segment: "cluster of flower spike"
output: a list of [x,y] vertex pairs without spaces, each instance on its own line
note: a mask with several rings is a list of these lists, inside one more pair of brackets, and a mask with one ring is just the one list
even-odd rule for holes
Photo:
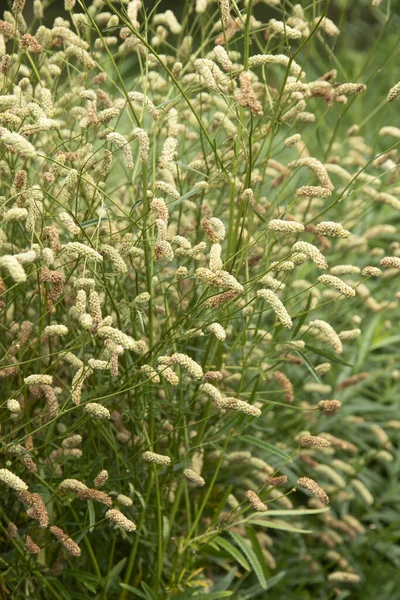
[[[304,43],[315,27],[331,38],[340,33],[333,22],[295,5],[285,20],[257,21],[252,14],[237,17],[235,4],[222,0],[211,41],[195,53],[192,36],[181,37],[177,55],[170,53],[183,29],[171,9],[144,17],[145,3],[130,0],[122,12],[95,0],[87,13],[75,12],[75,0],[64,2],[71,19],[57,17],[52,27],[42,26],[42,2],[34,0],[35,19],[29,31],[23,17],[24,0],[16,0],[0,22],[0,187],[0,294],[2,359],[0,377],[5,384],[4,447],[13,470],[0,469],[0,479],[29,517],[47,529],[51,521],[42,495],[28,491],[35,472],[44,473],[57,490],[56,503],[68,502],[68,496],[106,506],[105,519],[130,533],[137,525],[113,504],[137,510],[130,496],[103,487],[114,481],[120,465],[109,465],[105,441],[137,458],[139,497],[147,498],[155,480],[165,507],[179,486],[187,486],[184,497],[187,504],[218,471],[212,461],[226,442],[233,445],[219,459],[222,473],[214,494],[231,481],[235,464],[245,464],[234,493],[258,512],[268,508],[254,490],[259,482],[274,488],[289,481],[263,460],[263,440],[256,441],[266,413],[273,414],[271,432],[278,449],[288,441],[281,434],[279,416],[305,411],[307,432],[298,437],[299,469],[316,470],[323,484],[304,475],[296,484],[325,505],[346,487],[343,464],[319,464],[314,453],[329,458],[334,450],[356,454],[357,446],[327,433],[310,435],[308,424],[320,432],[327,420],[341,409],[344,390],[368,380],[368,373],[357,373],[343,379],[331,353],[341,354],[363,331],[363,317],[375,311],[395,316],[399,297],[386,291],[400,270],[400,246],[395,239],[400,190],[396,149],[376,153],[355,127],[326,153],[308,133],[317,113],[366,92],[364,83],[337,83],[334,69],[311,82],[300,62],[284,53],[287,39],[294,45]],[[131,59],[143,69],[128,92],[101,66]],[[245,23],[253,37],[263,30],[278,49],[275,53],[241,55]],[[82,549],[59,527],[51,524],[50,531],[71,557],[78,558]],[[78,480],[81,471],[91,470],[89,440],[100,439],[92,474],[94,489]],[[374,497],[346,466],[353,491],[371,505]],[[238,433],[243,422],[255,436],[254,453],[243,449]],[[400,129],[388,125],[379,130],[379,142],[400,137]],[[291,509],[293,501],[272,488],[267,498]],[[28,534],[24,542],[29,553],[39,553],[39,547]],[[388,91],[388,103],[400,98],[398,83]],[[145,515],[139,533],[145,537],[152,520]],[[263,149],[267,136],[274,142],[268,160]],[[196,1],[195,14],[206,12],[208,2]],[[140,39],[145,28],[156,53]],[[377,222],[366,215],[365,205],[376,209]],[[381,430],[370,430],[385,441],[385,452],[391,454]],[[346,191],[355,180],[357,195]],[[54,446],[47,452],[48,438]]]

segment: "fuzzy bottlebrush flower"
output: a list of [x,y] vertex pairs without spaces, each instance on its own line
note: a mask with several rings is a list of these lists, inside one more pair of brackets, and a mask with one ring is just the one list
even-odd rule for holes
[[285,401],[288,403],[292,403],[294,399],[294,389],[292,384],[290,380],[283,372],[279,371],[274,371],[273,376],[276,382],[282,389],[284,393]]
[[229,273],[223,270],[211,271],[213,270],[202,267],[196,270],[195,274],[203,280],[211,285],[214,285],[218,287],[227,287],[237,292],[243,292],[244,288],[236,279],[236,278]]
[[222,395],[220,391],[214,385],[207,382],[208,383],[205,383],[200,386],[200,390],[202,391],[213,399],[217,403],[222,400]]
[[132,151],[128,141],[120,134],[116,132],[112,132],[106,135],[106,140],[114,144],[120,149],[122,150],[123,161],[125,166],[129,169],[133,169],[134,165],[133,160]]
[[358,448],[352,443],[332,435],[328,433],[324,433],[320,435],[331,442],[332,446],[341,450],[346,451],[352,454],[356,454],[358,452]]
[[391,102],[399,98],[400,96],[400,82],[399,82],[389,90],[387,97],[387,101],[390,102]]
[[9,255],[4,255],[0,257],[0,267],[4,268],[8,271],[11,278],[17,283],[24,283],[27,279],[27,275],[24,269],[18,261],[15,256]]
[[325,221],[317,224],[315,232],[318,235],[337,238],[347,238],[351,236],[350,232],[343,228],[342,224],[331,221]]
[[107,470],[101,470],[96,477],[93,482],[93,483],[95,487],[100,487],[104,485],[108,479],[109,475]]
[[270,19],[268,23],[268,28],[272,33],[286,36],[289,39],[298,39],[302,37],[301,31],[292,27],[281,21],[277,21],[276,19]]
[[284,475],[282,476],[270,477],[265,480],[265,484],[271,486],[278,486],[286,484],[288,481],[288,477]]
[[97,335],[103,338],[107,338],[122,346],[122,347],[135,352],[138,354],[143,354],[146,349],[146,344],[142,341],[136,341],[132,338],[119,330],[109,326],[101,326],[97,331]]
[[250,111],[254,114],[261,117],[264,113],[263,112],[262,106],[257,97],[253,89],[249,72],[244,71],[239,75],[240,88],[240,92],[238,95],[238,101],[241,106],[250,108]]
[[36,151],[34,147],[26,138],[19,134],[14,132],[11,132],[4,128],[0,126],[0,140],[7,146],[12,147],[17,152],[27,158],[32,158],[36,157]]
[[222,249],[221,245],[219,243],[215,243],[211,245],[210,254],[210,259],[209,264],[210,270],[214,272],[222,269],[223,263],[221,259],[221,255]]
[[259,280],[259,284],[260,283],[268,288],[269,288],[275,292],[278,290],[282,290],[286,287],[285,283],[282,282],[269,275],[265,275]]
[[81,228],[75,222],[73,218],[69,213],[65,212],[61,212],[59,215],[61,223],[66,227],[71,235],[78,235],[79,232],[80,234]]
[[320,269],[328,269],[328,263],[323,255],[316,246],[307,242],[300,241],[295,243],[292,247],[292,252],[298,252],[303,253],[309,257]]
[[123,515],[119,510],[115,509],[109,509],[105,514],[105,518],[110,521],[114,523],[119,527],[123,529],[128,532],[132,532],[136,530],[136,524]]
[[354,265],[347,265],[343,264],[345,265],[337,265],[333,267],[330,268],[330,271],[331,275],[337,276],[341,275],[350,274],[357,274],[361,272],[360,268]]
[[362,481],[358,479],[353,479],[351,482],[352,487],[353,487],[366,504],[371,505],[375,504],[374,503],[374,498],[371,493]]
[[21,410],[21,406],[19,402],[15,399],[8,399],[7,402],[7,408],[10,412],[15,413],[19,413]]
[[147,163],[150,148],[149,139],[147,132],[143,129],[139,128],[135,128],[132,132],[133,138],[138,140],[139,144],[139,154],[141,163],[143,164]]
[[218,340],[223,341],[226,339],[226,332],[222,326],[219,323],[215,322],[207,326],[207,330],[214,335]]
[[188,468],[189,469],[184,469],[183,473],[185,478],[190,482],[198,486],[204,486],[206,482],[205,482],[204,478],[199,475],[198,473],[193,470]]
[[333,191],[334,187],[330,179],[327,171],[323,164],[319,160],[315,158],[309,157],[303,157],[305,158],[300,158],[295,161],[290,162],[288,165],[289,168],[296,168],[300,167],[305,166],[312,170],[318,179],[322,187],[327,189]]
[[82,440],[82,436],[78,434],[74,434],[76,435],[71,435],[63,440],[60,445],[64,448],[75,448],[81,444]]
[[357,294],[354,289],[337,277],[332,275],[325,274],[318,277],[318,281],[323,284],[336,289],[345,296],[349,297],[353,297]]
[[178,142],[176,138],[172,137],[168,137],[164,143],[158,165],[159,169],[165,169],[169,168],[175,159],[177,153],[178,147]]
[[168,456],[158,454],[148,451],[147,451],[142,455],[142,459],[146,462],[157,464],[157,465],[168,466],[171,464],[171,458]]
[[180,353],[174,353],[170,358],[171,364],[179,364],[182,368],[186,369],[191,377],[195,379],[201,379],[203,376],[203,371],[200,365],[199,365],[192,359],[188,356],[184,354]]
[[303,477],[298,480],[296,486],[305,489],[309,491],[319,500],[324,504],[329,504],[329,498],[325,491],[312,479],[307,477]]
[[25,546],[27,550],[30,554],[37,554],[40,552],[40,548],[32,539],[29,535],[25,535]]
[[30,492],[25,490],[18,493],[18,497],[27,505],[28,505],[27,514],[30,518],[37,520],[39,523],[40,527],[45,528],[49,525],[49,516],[45,505],[42,499],[39,494]]
[[306,447],[318,447],[323,448],[332,446],[331,445],[331,443],[327,440],[323,438],[318,436],[305,435],[300,437],[299,442],[301,446]]
[[400,257],[394,256],[387,256],[389,257],[384,257],[380,262],[381,267],[390,268],[400,269]]
[[128,98],[132,101],[145,106],[147,110],[154,120],[158,120],[160,113],[156,108],[152,100],[140,92],[128,92]]
[[117,250],[108,244],[104,244],[99,247],[99,252],[111,262],[114,268],[116,273],[126,273],[128,269],[123,259]]
[[64,325],[58,324],[53,324],[55,325],[50,325],[45,327],[43,331],[43,335],[46,336],[64,336],[68,334],[68,329],[69,328]]
[[179,378],[177,374],[169,367],[162,364],[161,363],[158,367],[158,371],[162,377],[163,377],[172,385],[178,385],[179,381]]
[[227,409],[236,411],[241,412],[250,416],[260,417],[261,413],[261,410],[255,406],[252,405],[244,401],[242,401],[233,397],[225,397],[217,400],[217,404],[219,408],[223,409]]
[[329,415],[335,415],[342,405],[341,401],[335,400],[321,400],[318,404],[317,406],[320,411],[324,414]]
[[90,247],[78,242],[68,242],[64,248],[66,252],[96,262],[103,262],[103,257],[97,251]]
[[268,506],[262,502],[262,501],[259,497],[254,491],[250,490],[246,491],[246,496],[249,501],[251,505],[255,510],[260,512],[264,512],[268,510]]
[[297,77],[300,76],[301,78],[305,77],[305,73],[302,70],[301,66],[297,64],[294,60],[290,61],[289,57],[282,54],[278,55],[274,54],[258,54],[250,57],[249,60],[249,68],[253,69],[254,68],[268,64],[275,64],[283,66],[286,68],[289,67],[290,72]]
[[41,374],[34,374],[24,378],[24,383],[29,386],[30,385],[51,385],[53,382],[53,378],[51,375]]
[[24,481],[7,469],[3,468],[4,469],[0,469],[0,481],[4,483],[9,487],[13,489],[18,492],[26,491],[28,488]]
[[361,330],[359,328],[355,328],[350,330],[345,330],[339,333],[339,338],[343,341],[350,341],[355,339],[361,334]]
[[329,37],[334,37],[340,34],[340,30],[337,27],[332,20],[326,17],[321,17],[319,16],[314,19],[312,24],[317,27],[323,30]]
[[282,303],[273,291],[265,289],[260,289],[262,290],[257,291],[257,296],[262,299],[269,303],[275,312],[278,318],[283,325],[288,328],[292,328],[292,321],[286,309]]
[[366,85],[361,83],[345,83],[336,87],[334,91],[335,96],[342,96],[340,95],[346,96],[357,95],[362,92],[366,90]]
[[141,371],[142,372],[152,381],[155,383],[160,383],[160,378],[157,372],[151,365],[145,364],[140,367]]
[[361,274],[365,277],[371,277],[369,276],[377,277],[382,275],[382,271],[378,267],[370,266],[365,266],[361,272]]
[[126,507],[129,507],[133,505],[133,502],[131,498],[123,494],[118,494],[116,501]]
[[110,419],[111,415],[107,408],[97,403],[86,403],[84,409],[85,411],[90,417],[101,420],[104,419]]
[[327,576],[329,582],[334,583],[355,583],[353,584],[359,583],[361,579],[359,575],[350,572],[344,571],[334,571]]
[[304,225],[301,223],[293,220],[287,220],[275,219],[268,222],[268,229],[272,231],[281,232],[296,233],[304,231]]
[[321,320],[314,320],[309,323],[310,327],[320,330],[329,341],[331,343],[332,347],[337,354],[341,354],[343,350],[343,346],[339,337],[331,325],[325,321]]
[[285,139],[284,143],[285,147],[290,148],[294,146],[300,141],[301,141],[301,135],[299,134],[295,134]]
[[76,493],[80,491],[84,491],[88,489],[86,485],[82,482],[78,480],[74,479],[65,479],[59,484],[58,489],[64,491],[64,490],[69,491]]
[[51,526],[49,529],[52,534],[59,540],[66,551],[71,557],[77,557],[81,555],[81,550],[77,544],[70,538],[68,536],[62,529],[56,526]]
[[302,186],[296,190],[296,195],[300,197],[317,198],[325,198],[331,196],[332,192],[330,189],[325,188],[321,186]]

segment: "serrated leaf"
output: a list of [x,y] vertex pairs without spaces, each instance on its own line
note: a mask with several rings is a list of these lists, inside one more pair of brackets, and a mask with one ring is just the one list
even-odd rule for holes
[[257,538],[254,530],[250,527],[246,527],[245,529],[253,550],[258,559],[262,569],[265,577],[267,578],[269,573],[265,558],[260,544]]
[[345,361],[334,354],[316,347],[306,344],[305,347],[308,350],[316,354],[324,357],[329,359],[332,363],[333,362],[344,365],[344,366],[353,367],[353,365]]
[[229,531],[229,533],[245,555],[249,562],[258,580],[260,585],[264,590],[267,589],[267,582],[261,565],[253,549],[249,544],[242,536],[237,533]]
[[251,570],[250,566],[248,562],[241,552],[230,542],[224,538],[219,536],[213,540],[214,542],[234,558],[245,570],[249,571]]
[[288,462],[292,462],[292,458],[288,454],[272,445],[267,442],[265,442],[256,437],[251,435],[246,434],[239,436],[241,440],[253,445],[257,446],[272,454],[276,455]]

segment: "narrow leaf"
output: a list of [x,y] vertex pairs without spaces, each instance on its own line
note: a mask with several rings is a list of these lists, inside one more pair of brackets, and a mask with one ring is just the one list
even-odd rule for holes
[[248,571],[252,570],[248,562],[241,552],[230,542],[221,536],[220,536],[216,538],[215,537],[214,542],[234,558],[242,567]]
[[292,458],[288,454],[272,445],[254,436],[245,434],[240,437],[241,440],[253,445],[257,446],[263,449],[269,453],[274,454],[285,460],[285,461],[292,462]]
[[242,536],[237,533],[233,532],[229,532],[231,536],[246,556],[258,580],[260,585],[263,589],[267,589],[267,582],[261,565],[253,549],[249,544]]

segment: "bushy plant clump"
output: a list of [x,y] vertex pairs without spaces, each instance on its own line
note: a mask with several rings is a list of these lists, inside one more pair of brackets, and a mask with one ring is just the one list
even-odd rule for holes
[[[172,10],[150,9],[140,1],[64,0],[54,21],[46,16],[46,2],[15,0],[0,22],[0,257],[1,509],[0,532],[2,548],[0,596],[18,599],[236,598],[396,598],[395,574],[398,568],[398,440],[396,347],[398,343],[400,244],[396,238],[400,203],[396,103],[400,89],[390,67],[397,44],[367,76],[375,45],[361,70],[350,62],[346,72],[335,15],[345,28],[346,1],[339,16],[333,3],[290,4],[277,0],[237,3],[233,0],[187,2],[179,19]],[[368,9],[384,31],[392,19],[376,1]],[[385,85],[374,89],[374,76],[384,70]]]

